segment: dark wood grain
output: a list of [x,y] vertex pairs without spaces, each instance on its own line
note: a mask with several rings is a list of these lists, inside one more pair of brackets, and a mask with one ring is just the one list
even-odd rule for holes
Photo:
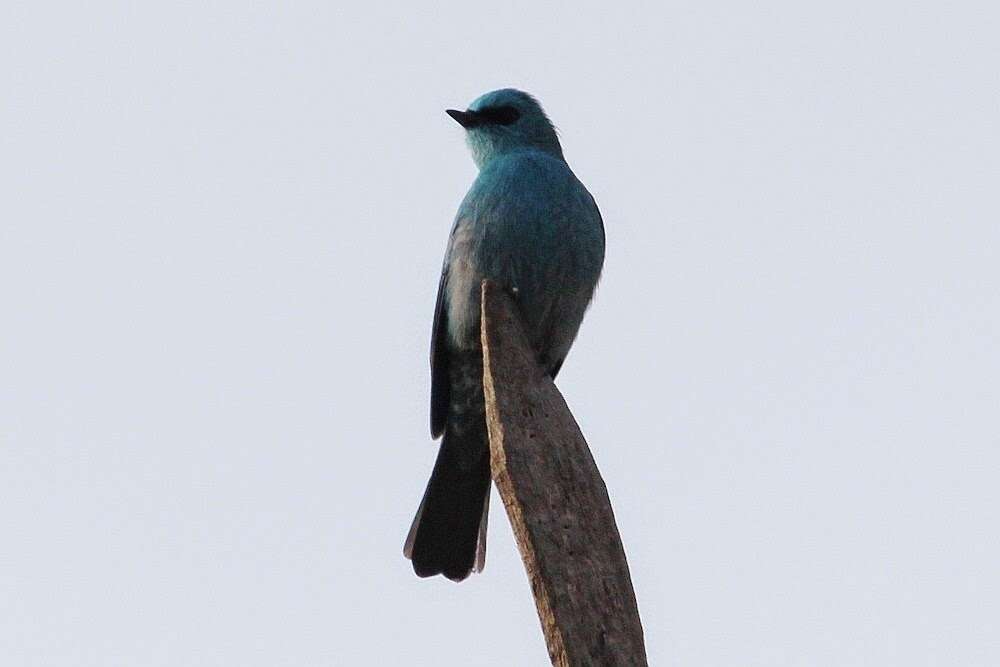
[[501,288],[484,281],[482,292],[482,340],[484,356],[484,384],[493,476],[501,495],[526,568],[553,666],[590,666],[647,665],[643,634],[626,559],[605,485],[584,438],[559,391],[538,365],[521,326],[515,303]]

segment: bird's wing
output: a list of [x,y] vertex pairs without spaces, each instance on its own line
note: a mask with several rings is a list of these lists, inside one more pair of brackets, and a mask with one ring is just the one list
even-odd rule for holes
[[446,289],[448,278],[448,264],[446,260],[439,283],[432,328],[430,358],[432,380],[430,422],[432,438],[436,438],[443,433],[450,401],[449,362],[447,324]]
[[[584,187],[583,189],[592,204],[593,213],[597,216],[596,217],[601,233],[601,243],[603,247],[606,243],[606,234],[602,216],[594,198]],[[565,355],[554,363],[549,373],[550,379],[555,380],[565,360]]]

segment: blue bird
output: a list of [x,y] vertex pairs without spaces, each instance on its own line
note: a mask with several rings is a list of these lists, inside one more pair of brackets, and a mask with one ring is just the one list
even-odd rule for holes
[[483,390],[483,364],[480,337],[480,286],[483,279],[493,280],[515,297],[526,333],[541,365],[554,380],[562,365],[591,300],[601,272],[605,249],[604,225],[594,199],[567,165],[554,127],[535,98],[517,89],[500,89],[479,97],[464,111],[446,111],[463,129],[479,174],[459,208],[450,234],[437,296],[431,342],[431,434],[443,438],[433,471],[403,548],[419,577],[439,574],[458,582],[484,567],[490,479],[490,465]]

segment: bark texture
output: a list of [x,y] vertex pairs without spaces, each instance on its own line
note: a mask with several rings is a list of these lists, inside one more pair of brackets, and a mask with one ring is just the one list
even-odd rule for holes
[[484,387],[492,473],[507,511],[525,565],[553,666],[647,666],[641,624],[627,563],[607,492],[585,439],[557,388],[539,367],[522,328],[514,301],[498,285],[485,281],[482,288],[482,339],[484,359]]

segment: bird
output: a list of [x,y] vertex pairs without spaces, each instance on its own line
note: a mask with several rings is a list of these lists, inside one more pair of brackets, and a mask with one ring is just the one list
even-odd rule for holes
[[504,88],[479,96],[464,111],[451,109],[445,112],[464,128],[466,141],[479,173],[460,205],[450,232],[438,289],[431,335],[431,387],[430,424],[432,438],[443,436],[429,481],[405,541],[404,552],[419,577],[440,575],[457,582],[484,568],[491,474],[483,388],[483,363],[480,333],[481,282],[491,279],[514,298],[528,339],[541,367],[554,380],[561,368],[595,292],[604,261],[606,239],[603,221],[595,200],[567,164],[555,127],[535,97],[518,89]]

